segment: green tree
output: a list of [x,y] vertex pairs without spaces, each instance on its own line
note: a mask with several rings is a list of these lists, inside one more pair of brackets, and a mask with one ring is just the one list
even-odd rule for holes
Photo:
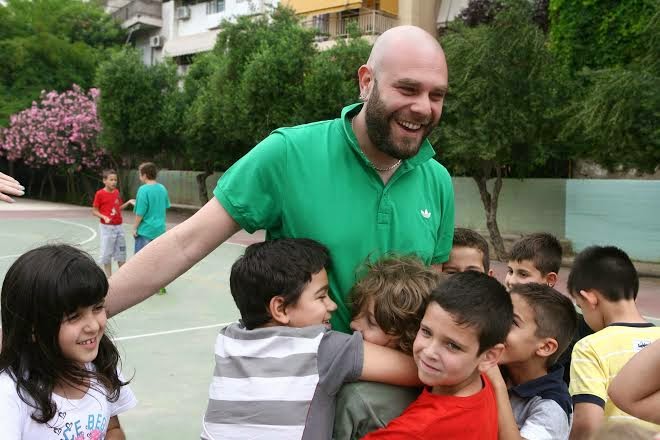
[[304,109],[301,113],[307,115],[309,121],[331,119],[337,117],[337,110],[358,100],[359,90],[357,71],[360,66],[366,62],[372,46],[357,34],[347,41],[339,40],[336,45],[329,49],[318,53],[314,58],[304,81],[305,98],[304,103]]
[[[223,23],[213,54],[196,59],[191,70],[193,77],[186,80],[184,93],[190,103],[185,116],[185,133],[187,153],[194,167],[203,169],[207,174],[215,170],[227,168],[246,153],[272,130],[280,126],[291,125],[305,121],[307,117],[299,111],[304,100],[304,77],[315,51],[313,44],[313,33],[301,27],[293,10],[278,7],[270,16],[256,17],[240,17],[234,22]],[[201,198],[206,190],[200,187]]]
[[67,90],[75,83],[86,89],[92,87],[96,68],[101,61],[109,56],[109,51],[123,42],[124,34],[119,25],[97,5],[77,0],[9,0],[6,6],[0,6],[0,57],[3,61],[0,65],[0,125],[6,125],[9,115],[29,106],[31,102],[39,97],[42,90]]
[[562,62],[573,72],[578,72],[584,67],[596,69],[614,66],[623,66],[647,52],[651,43],[645,34],[654,17],[659,13],[658,0],[550,0],[551,27],[550,34],[551,47]]
[[536,167],[543,165],[549,158],[559,154],[560,149],[555,140],[559,109],[563,92],[561,71],[546,47],[546,39],[541,29],[532,22],[533,6],[525,0],[505,1],[491,24],[469,27],[457,22],[442,39],[450,71],[450,89],[446,99],[441,123],[432,136],[443,162],[447,163],[455,174],[470,175],[477,184],[486,213],[486,222],[495,251],[500,259],[504,259],[506,254],[497,222],[498,199],[502,186],[502,178],[505,174],[523,177]]
[[646,51],[624,66],[618,65],[596,70],[585,69],[577,75],[584,85],[581,93],[575,95],[567,112],[569,116],[567,124],[561,134],[565,141],[576,145],[576,157],[590,159],[610,169],[619,167],[634,168],[642,171],[653,172],[660,164],[660,92],[660,7],[658,11],[644,31],[643,38],[648,43]]
[[139,52],[132,49],[126,49],[114,54],[109,61],[102,63],[99,67],[96,81],[101,92],[98,110],[103,126],[101,136],[102,144],[116,156],[127,158],[145,158],[172,151],[180,145],[182,102],[181,93],[178,89],[176,67],[173,63],[165,62],[150,66],[143,65]]

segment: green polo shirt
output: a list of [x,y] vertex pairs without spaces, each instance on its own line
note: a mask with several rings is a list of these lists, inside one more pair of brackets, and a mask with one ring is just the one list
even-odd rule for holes
[[333,329],[348,332],[351,315],[347,297],[356,279],[356,269],[368,259],[376,259],[386,253],[415,254],[427,264],[438,264],[447,261],[452,245],[454,222],[454,195],[451,179],[446,169],[433,158],[434,150],[426,139],[417,155],[403,162],[385,186],[360,148],[350,125],[350,118],[359,112],[360,103],[343,108],[341,118],[276,130],[231,167],[220,179],[214,192],[215,196],[231,216],[249,233],[265,228],[268,239],[287,237],[315,239],[330,249],[332,264],[328,271],[331,295],[338,307],[332,318]]

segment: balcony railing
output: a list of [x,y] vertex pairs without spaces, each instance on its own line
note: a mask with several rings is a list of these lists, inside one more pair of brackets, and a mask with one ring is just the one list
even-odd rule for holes
[[377,10],[363,10],[357,15],[339,18],[332,21],[330,14],[319,16],[311,17],[303,21],[302,25],[309,28],[316,29],[320,38],[328,38],[347,37],[351,26],[356,26],[363,35],[379,35],[391,28],[397,26],[398,22],[397,18],[381,11]]
[[135,24],[144,24],[158,27],[162,26],[162,2],[157,0],[134,0],[113,12],[112,16],[122,23],[122,27],[128,27]]

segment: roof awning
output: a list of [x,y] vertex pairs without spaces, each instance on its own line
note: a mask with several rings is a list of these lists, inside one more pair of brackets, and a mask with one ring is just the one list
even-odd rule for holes
[[317,15],[340,12],[345,10],[358,9],[362,7],[362,0],[284,0],[283,2],[296,11],[296,14],[309,15]]
[[175,39],[166,41],[163,50],[163,55],[167,57],[174,57],[193,54],[210,51],[214,47],[219,30],[214,30],[191,35],[179,37]]
[[437,27],[445,27],[449,21],[452,21],[461,11],[463,9],[467,7],[468,1],[466,0],[442,0],[440,6],[436,22]]

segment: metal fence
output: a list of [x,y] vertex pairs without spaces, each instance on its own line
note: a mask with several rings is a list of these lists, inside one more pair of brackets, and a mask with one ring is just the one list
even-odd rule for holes
[[363,10],[357,15],[345,17],[340,17],[336,20],[331,20],[329,14],[322,15],[311,17],[301,23],[304,26],[318,31],[319,36],[330,38],[343,37],[347,36],[351,27],[354,26],[364,35],[379,35],[398,24],[398,18],[378,10]]

